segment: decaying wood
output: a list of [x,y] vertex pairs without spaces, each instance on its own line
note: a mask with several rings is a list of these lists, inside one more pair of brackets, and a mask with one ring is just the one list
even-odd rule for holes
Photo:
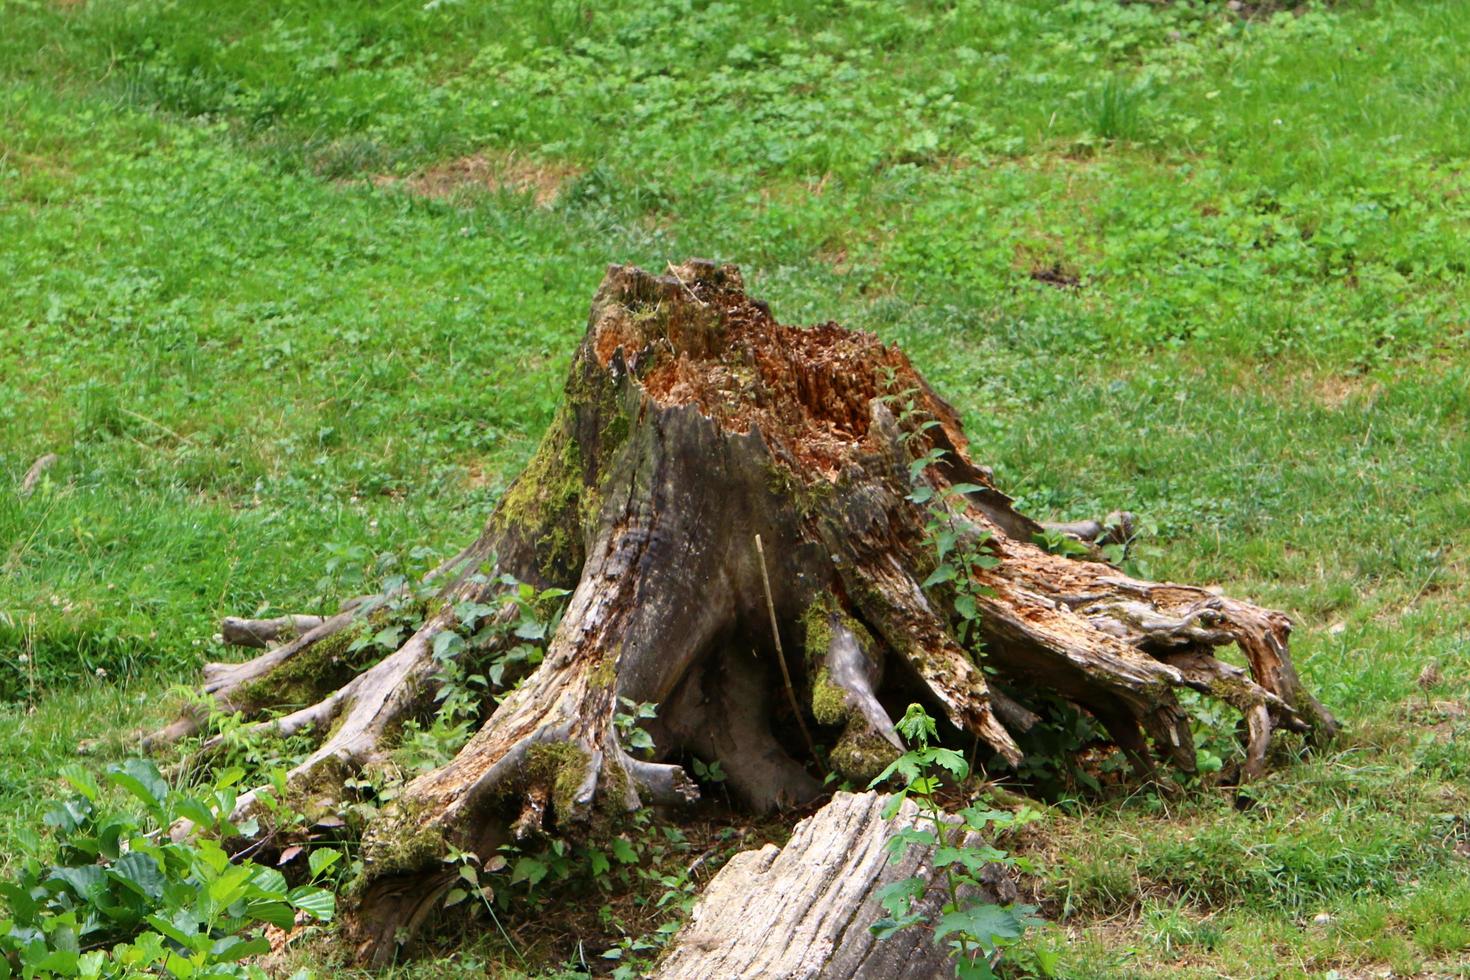
[[258,648],[266,648],[285,639],[295,639],[321,624],[325,620],[320,616],[298,614],[265,619],[248,619],[233,617],[225,617],[221,623],[221,638],[226,644]]
[[[516,836],[601,836],[641,804],[679,805],[698,794],[677,760],[692,755],[722,763],[733,798],[752,811],[776,810],[817,796],[822,763],[862,785],[902,750],[891,719],[918,700],[944,719],[943,737],[979,749],[982,766],[1004,769],[1023,757],[1014,735],[1038,723],[1036,698],[1058,696],[1092,713],[1142,774],[1153,774],[1157,758],[1191,771],[1196,754],[1175,691],[1185,687],[1220,698],[1243,712],[1248,732],[1246,779],[1261,773],[1272,732],[1284,729],[1327,738],[1336,722],[1299,683],[1288,654],[1286,616],[1192,586],[1137,580],[1102,562],[1054,556],[1035,544],[1043,527],[1015,510],[986,467],[971,461],[958,417],[896,348],[830,323],[802,329],[778,324],[732,268],[694,260],[663,275],[612,266],[594,299],[586,333],[570,368],[563,403],[535,455],[475,542],[436,571],[421,626],[392,654],[366,659],[351,638],[372,625],[371,603],[327,618],[247,663],[207,666],[204,687],[219,707],[256,716],[258,733],[316,733],[320,747],[289,775],[293,785],[326,807],[350,774],[380,763],[405,721],[431,714],[439,669],[432,653],[436,635],[458,629],[457,604],[495,600],[503,577],[572,591],[540,666],[488,709],[482,727],[450,762],[409,782],[364,830],[365,882],[351,919],[362,956],[386,963],[401,936],[432,911],[449,882],[439,858],[450,845],[484,854]],[[985,551],[994,566],[977,572],[979,627],[968,645],[958,641],[954,587],[924,585],[935,564],[926,525],[939,519],[962,547]],[[622,700],[660,705],[649,758],[622,745],[616,719]],[[1211,651],[1233,643],[1247,658],[1249,672],[1227,667]],[[155,736],[162,742],[198,729],[197,712]],[[799,735],[808,726],[828,757],[815,760]],[[786,674],[800,701],[794,713],[784,692]],[[754,540],[764,542],[768,587]]]
[[[861,794],[839,793],[813,816],[801,821],[784,847],[771,845],[736,855],[707,885],[684,927],[652,976],[657,980],[742,980],[759,977],[777,980],[926,980],[952,973],[947,954],[926,928],[913,928],[881,942],[867,928],[885,916],[877,895],[885,885],[916,875],[934,875],[923,848],[913,848],[898,861],[890,861],[886,844],[897,830],[921,822],[918,808],[907,800],[891,821],[881,817],[891,797],[871,792]],[[972,902],[1006,904],[1016,899],[1016,886],[998,866],[990,866],[982,876],[987,888],[963,896]],[[924,912],[933,913],[944,892],[937,885],[926,898]],[[965,844],[981,843],[972,833]]]

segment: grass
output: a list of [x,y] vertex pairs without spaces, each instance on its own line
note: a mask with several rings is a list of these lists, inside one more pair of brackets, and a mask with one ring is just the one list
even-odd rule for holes
[[[1354,2],[1248,17],[1217,4],[1015,0],[947,4],[446,2],[402,5],[6,0],[0,42],[0,484],[12,484],[43,451],[62,457],[30,498],[0,488],[0,738],[13,761],[0,780],[0,855],[37,826],[37,807],[83,738],[103,760],[129,751],[128,732],[162,712],[160,693],[220,652],[210,638],[221,615],[333,605],[350,577],[422,547],[445,552],[474,533],[548,421],[591,294],[607,262],[662,263],[696,253],[736,261],[785,321],[834,318],[902,344],[965,416],[976,450],[1032,514],[1068,520],[1126,506],[1150,521],[1153,575],[1215,583],[1293,613],[1301,673],[1348,726],[1333,750],[1277,768],[1242,811],[1215,793],[1080,803],[1054,814],[1032,844],[1048,869],[1049,944],[1065,976],[1453,974],[1470,956],[1470,897],[1463,880],[1470,588],[1462,529],[1470,525],[1469,177],[1470,25],[1456,2]],[[513,159],[515,180],[485,180],[430,198],[412,192],[415,174],[498,174]],[[1414,681],[1431,660],[1445,679],[1426,695]]]

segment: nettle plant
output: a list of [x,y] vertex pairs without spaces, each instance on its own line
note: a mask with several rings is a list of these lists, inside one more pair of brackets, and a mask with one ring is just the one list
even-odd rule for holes
[[[171,788],[150,761],[133,759],[107,768],[102,783],[82,767],[68,767],[61,774],[75,792],[51,808],[44,821],[54,832],[54,852],[43,860],[41,840],[33,839],[27,855],[0,885],[0,977],[128,978],[166,976],[181,978],[265,977],[261,968],[245,962],[272,950],[264,931],[268,925],[290,930],[300,922],[329,922],[335,911],[334,893],[319,885],[341,858],[340,852],[322,847],[309,855],[309,879],[293,887],[279,870],[230,856],[223,842],[257,833],[256,820],[231,822],[245,770],[236,766],[220,772],[209,785],[190,791]],[[267,814],[274,820],[283,806],[266,789]],[[178,841],[169,832],[183,820],[192,823],[191,832]],[[113,803],[117,789],[133,800],[133,809]]]
[[[447,762],[470,738],[491,702],[500,698],[542,660],[545,645],[560,621],[568,590],[557,588],[538,589],[507,574],[497,579],[504,589],[488,602],[462,601],[455,606],[455,628],[435,634],[432,650],[437,667],[434,716],[426,723],[409,719],[396,757],[412,772],[426,771]],[[486,662],[478,662],[474,652],[487,649],[499,651]],[[472,579],[487,581],[483,572]]]
[[[907,799],[916,803],[920,815],[913,824],[896,831],[887,843],[891,862],[900,860],[913,847],[925,851],[934,874],[920,873],[887,885],[878,896],[888,915],[869,927],[882,940],[909,928],[932,928],[934,941],[947,946],[960,980],[991,980],[1005,948],[1017,942],[1027,928],[1041,923],[1034,906],[976,901],[972,896],[983,888],[982,874],[989,865],[1035,872],[1028,861],[982,841],[1040,818],[1039,812],[1026,807],[1016,812],[983,808],[973,804],[951,815],[937,797],[946,776],[958,784],[970,777],[970,767],[960,752],[933,744],[938,736],[934,720],[918,704],[911,704],[896,727],[911,747],[873,780],[869,788],[876,788],[895,777],[904,783],[884,811],[885,819],[894,819]],[[940,891],[939,902],[928,901],[932,888]]]
[[[979,653],[979,641],[972,633],[980,615],[978,600],[990,592],[977,581],[975,572],[999,566],[999,559],[987,551],[989,532],[971,525],[961,526],[955,515],[963,513],[966,495],[984,489],[970,483],[955,483],[938,490],[923,478],[928,468],[942,461],[948,451],[935,446],[910,461],[908,476],[913,488],[906,499],[925,510],[928,515],[924,528],[926,546],[933,552],[935,568],[921,585],[925,590],[947,585],[954,593],[953,607],[959,620],[956,631],[958,641],[975,655]],[[908,388],[882,397],[899,408],[897,421],[902,441],[907,447],[940,423],[915,407],[916,388]],[[890,370],[888,380],[890,385],[895,381]]]
[[925,589],[948,584],[954,591],[953,605],[959,620],[956,631],[960,643],[975,652],[980,645],[971,634],[980,617],[978,600],[990,591],[978,583],[975,573],[998,566],[1001,561],[985,549],[991,535],[987,531],[975,528],[960,528],[954,516],[962,508],[965,495],[983,489],[975,485],[966,483],[951,484],[938,491],[920,479],[923,471],[943,458],[945,450],[933,449],[910,463],[910,475],[916,486],[906,499],[930,509],[925,528],[925,542],[932,549],[936,564],[934,569],[921,585]]

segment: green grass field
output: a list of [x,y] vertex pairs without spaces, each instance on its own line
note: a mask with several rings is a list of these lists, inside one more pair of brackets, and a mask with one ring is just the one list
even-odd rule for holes
[[[1145,556],[1153,576],[1211,583],[1292,613],[1298,667],[1346,727],[1331,751],[1278,765],[1241,809],[1230,792],[1198,787],[1175,801],[1144,795],[1057,807],[1029,837],[1050,921],[1021,961],[1058,952],[1062,977],[1470,976],[1470,550],[1470,9],[1458,2],[1347,2],[1275,13],[1214,3],[1020,0],[913,2],[450,0],[392,3],[0,0],[0,753],[0,856],[30,832],[83,739],[99,761],[133,752],[130,733],[165,714],[165,692],[222,652],[211,639],[221,615],[334,608],[346,572],[380,554],[450,549],[475,533],[549,420],[592,293],[609,261],[657,266],[695,254],[736,262],[785,322],[835,319],[899,343],[963,414],[979,457],[1035,517],[1073,520],[1127,507],[1151,524]],[[35,457],[62,457],[28,498],[13,489]],[[1415,679],[1433,662],[1443,679],[1427,691]]]

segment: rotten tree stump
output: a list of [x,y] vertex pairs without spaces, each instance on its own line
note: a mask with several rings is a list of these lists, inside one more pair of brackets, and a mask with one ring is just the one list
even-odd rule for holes
[[[448,764],[414,779],[364,830],[365,879],[351,918],[364,957],[387,963],[403,934],[434,911],[451,882],[439,858],[450,845],[483,854],[524,835],[607,836],[633,808],[685,803],[699,792],[678,762],[691,755],[722,762],[733,797],[754,812],[813,800],[824,763],[861,786],[902,750],[891,719],[918,700],[943,719],[942,734],[994,769],[1021,761],[1013,733],[1035,723],[1037,699],[1057,696],[1091,713],[1146,777],[1159,759],[1188,772],[1196,763],[1189,722],[1174,693],[1184,687],[1230,702],[1246,719],[1245,779],[1262,773],[1273,731],[1285,729],[1324,739],[1336,729],[1332,717],[1300,684],[1287,651],[1288,617],[1193,586],[1138,580],[1101,561],[1053,556],[1035,543],[1042,526],[1019,512],[969,454],[959,418],[898,349],[829,322],[802,329],[778,323],[764,304],[747,297],[737,269],[694,260],[661,275],[614,265],[599,288],[557,412],[538,450],[472,545],[438,569],[422,624],[395,652],[370,658],[348,638],[366,625],[363,608],[290,626],[306,632],[246,663],[206,667],[206,689],[220,707],[257,717],[260,733],[314,733],[319,747],[290,774],[292,784],[328,806],[348,776],[380,764],[407,720],[431,717],[440,669],[432,653],[439,634],[463,630],[456,609],[498,596],[503,576],[572,593],[539,668],[485,708],[481,728]],[[978,629],[961,643],[954,584],[925,585],[935,565],[927,524],[937,519],[953,532],[955,546],[987,555],[976,571]],[[615,720],[621,699],[660,705],[653,757],[623,746]],[[460,655],[469,670],[498,653],[469,641]],[[1225,664],[1212,651],[1233,643],[1245,656],[1249,672]],[[197,729],[199,716],[184,717],[155,738],[163,742]],[[830,749],[820,762],[795,733],[806,727]],[[789,662],[782,667],[770,630],[773,613]]]

